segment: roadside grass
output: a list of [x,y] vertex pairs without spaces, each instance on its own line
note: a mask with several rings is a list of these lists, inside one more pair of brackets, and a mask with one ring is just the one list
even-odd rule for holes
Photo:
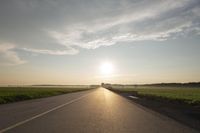
[[13,102],[25,100],[32,99],[47,97],[52,96],[69,93],[74,92],[88,90],[93,88],[89,86],[85,86],[71,87],[73,86],[67,87],[61,87],[57,86],[51,87],[41,87],[37,86],[35,87],[29,86],[31,87],[0,87],[0,104],[10,103]]
[[138,96],[139,97],[150,98],[148,99],[162,100],[173,101],[185,103],[192,105],[200,105],[200,88],[190,87],[164,87],[142,86],[139,86],[135,87],[128,87],[130,88],[123,87],[119,88],[121,87],[112,88],[112,90],[120,92],[124,92],[133,94]]

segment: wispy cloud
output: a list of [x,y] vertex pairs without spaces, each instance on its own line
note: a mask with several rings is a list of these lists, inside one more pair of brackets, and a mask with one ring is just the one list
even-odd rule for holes
[[73,48],[71,48],[67,50],[54,50],[40,49],[35,49],[23,48],[23,50],[31,52],[43,54],[56,55],[73,55],[78,53],[79,51]]
[[0,65],[17,65],[25,63],[26,61],[21,59],[18,55],[14,50],[15,49],[15,45],[6,43],[2,43],[4,44],[0,44]]
[[[186,1],[188,0],[175,2],[169,0],[167,1],[158,2],[156,5],[148,5],[148,7],[135,10],[134,9],[128,13],[121,14],[118,16],[106,18],[99,18],[93,21],[85,23],[81,23],[67,26],[65,30],[60,32],[58,31],[49,31],[50,36],[55,39],[59,43],[63,45],[72,47],[75,46],[88,49],[93,49],[97,48],[101,46],[108,46],[113,45],[117,43],[124,42],[139,41],[148,40],[161,41],[173,38],[180,36],[186,36],[191,33],[197,35],[199,34],[200,18],[197,12],[200,8],[198,5],[200,4],[197,0]],[[143,7],[146,5],[145,1]]]
[[92,1],[88,0],[84,1],[70,1],[56,0],[58,1],[51,0],[45,1],[35,0],[34,2],[31,0],[21,0],[19,1],[11,2],[5,1],[0,4],[1,19],[2,23],[0,26],[1,31],[0,32],[1,36],[0,39],[14,42],[17,47],[27,51],[41,54],[60,55],[73,55],[78,53],[81,48],[86,49],[95,49],[100,47],[113,45],[118,43],[122,44],[129,42],[149,40],[160,41],[181,37],[194,36],[199,36],[200,32],[200,14],[199,16],[200,8],[200,0],[182,0],[178,1],[170,0],[161,1],[149,0],[142,0],[134,1],[130,0]]

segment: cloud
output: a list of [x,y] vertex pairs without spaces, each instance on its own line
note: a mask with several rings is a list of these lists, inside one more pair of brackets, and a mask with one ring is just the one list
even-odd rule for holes
[[15,51],[14,52],[15,46],[12,44],[7,44],[3,43],[5,44],[0,44],[0,65],[16,65],[23,64],[27,61],[21,59]]
[[192,34],[199,35],[200,18],[197,12],[200,8],[199,6],[200,2],[196,0],[187,1],[189,0],[175,2],[173,1],[169,0],[167,1],[158,2],[156,5],[148,5],[146,4],[142,7],[148,7],[131,11],[127,13],[112,17],[106,18],[99,18],[93,21],[85,23],[74,24],[66,27],[65,31],[48,31],[49,35],[62,45],[73,47],[73,46],[77,46],[83,48],[89,49],[93,49],[97,48],[101,46],[108,46],[113,45],[117,43],[139,41],[150,40],[159,41],[163,41],[169,39],[176,38],[179,36],[186,36],[192,33]]
[[78,50],[74,49],[75,48],[71,48],[68,50],[61,50],[63,51],[59,50],[54,50],[40,49],[35,49],[23,48],[23,50],[31,52],[43,54],[56,55],[73,55],[78,53]]
[[95,49],[104,46],[109,46],[117,44],[117,43],[122,44],[129,42],[149,40],[158,41],[164,41],[170,39],[175,39],[181,37],[196,36],[200,36],[200,17],[199,13],[200,9],[200,0],[183,0],[179,1],[169,0],[162,1],[148,0],[108,0],[95,1],[87,0],[83,1],[77,0],[70,1],[60,0],[55,1],[53,0],[46,0],[42,1],[40,0],[22,0],[14,1],[5,1],[0,3],[0,18],[1,16],[0,31],[1,36],[0,40],[6,40],[9,42],[14,42],[17,48],[30,52],[53,55],[73,55],[78,53],[80,49]]

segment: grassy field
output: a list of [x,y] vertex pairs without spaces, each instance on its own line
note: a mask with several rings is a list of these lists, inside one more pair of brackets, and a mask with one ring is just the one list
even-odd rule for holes
[[200,88],[198,87],[166,87],[142,86],[129,87],[123,86],[125,87],[114,87],[113,90],[123,92],[129,92],[134,94],[140,97],[145,97],[153,99],[162,99],[170,101],[174,101],[183,102],[189,104],[195,105],[198,104],[199,106],[200,102]]
[[13,102],[25,100],[39,98],[52,96],[69,93],[73,92],[86,90],[91,89],[93,88],[89,86],[52,86],[54,87],[46,86],[25,86],[23,87],[0,87],[0,104],[8,103]]

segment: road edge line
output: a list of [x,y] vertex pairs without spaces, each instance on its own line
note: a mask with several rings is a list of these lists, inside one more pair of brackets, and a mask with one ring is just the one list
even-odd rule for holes
[[8,127],[0,130],[0,133],[3,133],[14,128],[24,124],[35,119],[45,115],[49,113],[65,106],[80,100],[81,99],[89,95],[91,93],[93,92],[91,92],[88,94],[86,94],[78,98],[72,100],[68,102],[55,107],[51,109],[39,114],[34,116],[22,121]]

